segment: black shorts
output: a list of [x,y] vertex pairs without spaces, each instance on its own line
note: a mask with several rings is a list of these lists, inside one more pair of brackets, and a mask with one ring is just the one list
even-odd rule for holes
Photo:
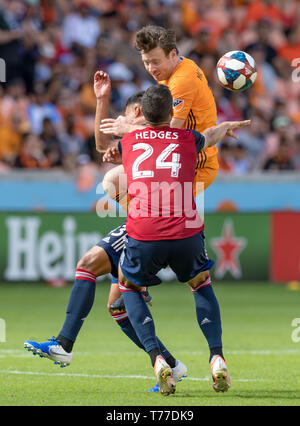
[[175,240],[143,241],[136,240],[128,236],[125,239],[124,251],[121,255],[120,264],[122,271],[126,278],[135,284],[141,286],[151,286],[160,284],[161,281],[157,274],[161,269],[169,266],[174,271],[179,282],[187,282],[203,271],[208,270],[213,266],[214,262],[207,257],[204,241],[205,237],[202,231],[194,236],[188,238]]

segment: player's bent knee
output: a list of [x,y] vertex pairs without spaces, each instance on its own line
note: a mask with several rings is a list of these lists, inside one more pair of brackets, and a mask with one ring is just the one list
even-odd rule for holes
[[111,272],[111,267],[110,260],[104,249],[98,246],[94,246],[81,258],[77,264],[77,269],[81,269],[92,273],[97,276],[103,275]]
[[90,270],[93,265],[94,260],[94,256],[90,253],[88,252],[78,261],[77,265],[77,269]]
[[120,267],[119,268],[119,281],[120,289],[122,288],[121,293],[123,290],[123,292],[127,290],[125,289],[132,290],[141,291],[142,289],[141,287],[133,283],[123,275],[123,274]]
[[114,183],[110,178],[110,177],[105,175],[103,180],[102,183],[103,190],[106,191],[104,192],[110,196],[113,196],[117,191],[118,193],[118,187],[117,189]]
[[195,289],[204,282],[210,277],[210,271],[208,270],[200,272],[196,277],[195,277],[187,283],[193,291]]
[[124,171],[123,166],[118,166],[110,170],[105,174],[102,182],[102,186],[104,190],[109,196],[113,196],[114,197],[116,193],[118,193],[120,189],[120,184],[119,179],[120,181],[120,176],[124,175]]

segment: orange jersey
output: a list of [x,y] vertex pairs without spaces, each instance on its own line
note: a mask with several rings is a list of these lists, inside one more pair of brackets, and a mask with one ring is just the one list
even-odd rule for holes
[[[206,78],[202,70],[191,59],[183,58],[173,72],[169,79],[158,82],[168,86],[173,98],[174,105],[173,114],[174,118],[183,119],[185,120],[183,128],[188,129],[193,129],[202,132],[209,127],[217,125],[217,112],[215,100]],[[217,174],[218,166],[218,160],[217,158],[218,148],[214,146],[200,152],[196,176],[196,181],[204,182],[204,190],[214,181]]]
[[208,85],[207,80],[201,69],[191,59],[183,58],[174,71],[168,80],[161,81],[158,83],[168,86],[174,100],[174,118],[185,119],[184,128],[189,129],[194,129],[201,132],[207,128],[216,125],[217,115],[215,100],[211,90]]

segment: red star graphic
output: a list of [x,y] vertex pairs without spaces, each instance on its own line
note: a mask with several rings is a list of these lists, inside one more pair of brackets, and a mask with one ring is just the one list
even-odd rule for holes
[[238,278],[242,276],[239,260],[239,254],[244,248],[247,244],[246,238],[240,237],[235,237],[234,234],[233,223],[231,219],[226,219],[223,226],[222,232],[222,236],[219,238],[211,238],[211,245],[217,256],[216,269],[215,276],[218,278],[222,278],[227,271],[231,273],[234,278]]

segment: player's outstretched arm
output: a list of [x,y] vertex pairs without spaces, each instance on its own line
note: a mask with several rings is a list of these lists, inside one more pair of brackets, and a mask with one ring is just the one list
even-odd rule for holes
[[142,129],[146,126],[143,124],[131,124],[125,116],[119,116],[118,118],[114,119],[110,118],[104,119],[101,122],[100,127],[100,131],[105,134],[108,135],[112,135],[122,137],[126,134],[139,129]]
[[100,131],[100,124],[102,119],[108,117],[108,111],[111,93],[111,83],[108,74],[100,70],[95,73],[94,78],[94,92],[97,100],[94,127],[95,140],[96,144],[96,148],[99,153],[105,153],[109,145],[113,141],[113,137]]
[[245,120],[243,121],[232,121],[224,122],[216,126],[209,128],[202,132],[202,134],[205,138],[205,143],[203,149],[207,148],[214,145],[220,141],[226,136],[229,136],[238,139],[237,135],[232,131],[249,125],[252,120]]

